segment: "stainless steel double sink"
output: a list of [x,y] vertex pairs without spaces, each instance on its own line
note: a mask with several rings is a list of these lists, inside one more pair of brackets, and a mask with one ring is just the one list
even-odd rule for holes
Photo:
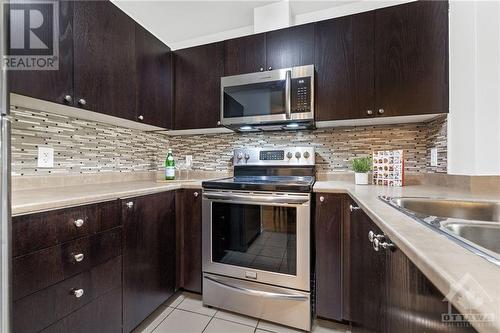
[[500,202],[455,200],[441,199],[419,197],[380,197],[380,199],[402,212],[412,217],[418,221],[444,234],[466,248],[478,255],[500,266]]

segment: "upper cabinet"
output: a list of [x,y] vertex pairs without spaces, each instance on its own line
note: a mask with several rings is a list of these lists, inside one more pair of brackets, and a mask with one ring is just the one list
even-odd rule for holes
[[172,69],[170,49],[109,1],[59,1],[59,70],[17,71],[9,71],[10,92],[31,97],[76,107],[129,120],[137,121],[163,128],[171,128],[172,100]]
[[[20,94],[53,102],[72,105],[73,91],[73,7],[75,2],[71,1],[59,1],[59,70],[35,70],[31,71],[27,70],[12,71],[8,71],[9,88],[10,92]],[[11,24],[8,25],[10,29]]]
[[314,24],[307,24],[278,30],[266,33],[266,65],[268,70],[314,64]]
[[444,1],[419,1],[321,22],[317,23],[315,35],[316,97],[316,121],[366,118],[388,116],[401,116],[440,113],[448,113],[448,3]]
[[147,124],[158,126],[164,128],[172,128],[172,91],[173,87],[172,54],[169,47],[155,37],[140,25],[135,25],[135,44],[136,80],[137,86],[136,97],[136,111],[135,116],[137,120]]
[[266,38],[264,33],[257,34],[234,39],[228,40],[224,42],[224,76],[228,76],[254,72],[263,71],[266,69]]
[[76,104],[80,107],[97,112],[132,120],[135,120],[135,51],[134,47],[135,35],[135,22],[109,1],[75,1],[74,6],[74,95]]
[[419,1],[404,5],[385,8],[375,12],[375,64],[376,110],[383,109],[386,116],[448,112],[448,1]]
[[175,73],[175,97],[174,130],[192,129],[211,128],[217,127],[220,120],[220,79],[223,75],[224,67],[224,43],[220,42],[175,51],[174,61]]

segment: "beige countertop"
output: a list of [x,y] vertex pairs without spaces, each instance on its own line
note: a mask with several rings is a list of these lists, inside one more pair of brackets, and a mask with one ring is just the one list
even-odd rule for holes
[[[401,250],[408,256],[411,260],[436,286],[445,296],[454,291],[453,305],[465,314],[490,314],[494,316],[493,322],[476,328],[479,332],[500,332],[500,268],[475,255],[444,236],[423,225],[381,201],[377,196],[426,196],[459,199],[490,200],[500,200],[500,195],[481,194],[449,189],[445,187],[436,187],[419,185],[400,188],[393,188],[374,186],[356,186],[352,182],[338,181],[317,181],[314,187],[314,192],[348,193],[393,242]],[[201,188],[201,180],[192,181],[156,182],[151,180],[132,181],[32,189],[12,191],[12,214],[18,215],[104,201],[184,188]],[[463,299],[476,299],[471,308],[466,308]]]

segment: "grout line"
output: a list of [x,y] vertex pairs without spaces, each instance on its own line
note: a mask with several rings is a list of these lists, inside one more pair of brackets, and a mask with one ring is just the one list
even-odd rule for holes
[[[154,333],[157,328],[172,314],[175,310],[175,308],[172,308],[172,312],[171,310],[170,313],[157,324],[151,331],[151,333]],[[170,308],[172,307],[167,307],[167,309]]]
[[205,332],[205,331],[211,322],[214,318],[215,317],[211,317],[209,321],[204,328],[201,333]]

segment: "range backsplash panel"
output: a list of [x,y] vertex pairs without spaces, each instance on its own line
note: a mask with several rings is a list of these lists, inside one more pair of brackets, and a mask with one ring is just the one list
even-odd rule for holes
[[[224,171],[232,167],[231,159],[233,149],[246,146],[271,147],[286,145],[315,145],[317,154],[316,158],[318,171],[323,172],[348,171],[350,166],[349,160],[353,157],[370,154],[375,150],[404,149],[406,158],[405,165],[406,171],[419,173],[432,172],[446,172],[446,116],[428,123],[350,127],[306,131],[230,134],[180,136],[170,136],[130,129],[48,113],[12,107],[12,172],[13,176],[82,173],[146,171],[161,170],[168,147],[173,149],[176,159],[182,159],[186,155],[193,155],[193,170]],[[39,145],[54,147],[54,168],[37,168],[37,149]],[[430,147],[438,146],[438,167],[430,167]]]

